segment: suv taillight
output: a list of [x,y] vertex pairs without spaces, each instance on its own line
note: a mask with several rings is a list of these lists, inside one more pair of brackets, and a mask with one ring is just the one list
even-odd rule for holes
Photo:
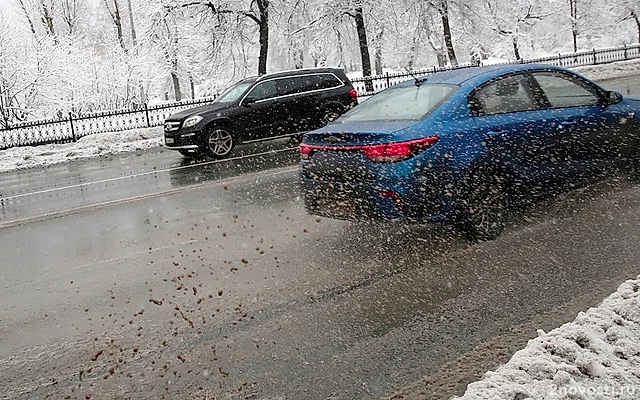
[[358,94],[356,90],[353,88],[352,88],[349,93],[350,95],[353,99],[357,99],[358,98]]
[[349,146],[318,146],[303,144],[300,145],[299,149],[302,160],[310,159],[313,151],[360,151],[373,162],[390,163],[406,160],[435,145],[439,139],[438,135],[409,141],[384,144]]

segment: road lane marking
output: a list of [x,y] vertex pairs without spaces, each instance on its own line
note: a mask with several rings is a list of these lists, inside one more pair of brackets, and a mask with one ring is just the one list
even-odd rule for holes
[[183,166],[173,167],[123,176],[82,183],[56,188],[47,189],[5,197],[0,197],[0,202],[5,202],[21,198],[61,191],[93,185],[106,183],[152,175],[185,169],[239,160],[267,155],[271,155],[288,151],[295,150],[295,147],[267,151],[265,152],[257,153],[246,156],[238,156],[219,160],[215,160]]
[[79,270],[88,267],[96,266],[104,264],[111,263],[129,258],[151,253],[170,249],[177,246],[182,246],[197,243],[200,241],[193,239],[191,240],[185,241],[177,243],[171,245],[167,245],[155,248],[148,249],[109,259],[92,262],[83,264],[72,268],[73,271]]
[[241,183],[257,179],[255,175],[259,174],[259,178],[264,178],[291,173],[297,170],[297,166],[291,167],[283,167],[277,170],[265,173],[264,171],[245,174],[228,179],[219,181],[211,181],[162,191],[120,199],[113,200],[62,210],[41,214],[35,216],[18,219],[0,223],[0,229],[17,226],[24,224],[72,215],[104,207],[127,204],[143,200],[166,196],[209,187],[222,186],[237,183]]

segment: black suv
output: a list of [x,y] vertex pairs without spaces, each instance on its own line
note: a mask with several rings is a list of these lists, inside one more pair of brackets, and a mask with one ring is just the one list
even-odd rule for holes
[[357,93],[342,69],[320,68],[281,72],[247,78],[236,83],[225,90],[212,103],[180,112],[166,119],[164,129],[166,148],[175,149],[189,158],[206,154],[216,158],[223,158],[229,155],[235,145],[291,136],[324,126],[357,104]]

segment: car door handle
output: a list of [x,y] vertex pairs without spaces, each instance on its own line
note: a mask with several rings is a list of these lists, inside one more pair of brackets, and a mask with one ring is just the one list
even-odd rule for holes
[[571,126],[576,124],[578,122],[574,121],[564,121],[560,123],[560,126]]
[[493,130],[486,132],[486,134],[491,136],[500,135],[504,135],[508,132],[506,130],[496,129],[497,130]]

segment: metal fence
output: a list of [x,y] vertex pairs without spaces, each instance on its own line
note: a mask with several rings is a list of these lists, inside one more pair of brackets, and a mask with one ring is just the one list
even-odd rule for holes
[[[596,49],[574,53],[562,53],[557,55],[551,56],[528,59],[522,59],[517,63],[528,64],[548,64],[568,68],[603,64],[618,61],[622,61],[640,58],[640,43],[638,44],[608,48]],[[413,76],[423,76],[442,71],[470,67],[474,64],[461,64],[456,67],[435,67],[403,73],[388,73],[381,75],[370,77],[356,78],[351,80],[355,88],[359,95],[364,96],[373,94],[390,86],[404,81]],[[502,64],[512,64],[515,62],[505,62]]]
[[[67,118],[41,120],[16,124],[0,131],[0,150],[18,146],[32,146],[53,143],[63,143],[75,141],[82,137],[93,134],[159,126],[163,124],[165,118],[177,112],[199,105],[210,103],[214,98],[200,99],[147,107],[137,110],[116,110],[77,116],[70,113]],[[519,63],[542,63],[565,67],[572,67],[594,65],[640,58],[640,44],[563,54],[546,57],[520,60]],[[397,73],[352,79],[352,83],[360,96],[367,96],[415,76],[422,76],[441,71],[471,67],[471,63],[455,67],[436,67],[403,73]]]
[[151,106],[146,106],[137,110],[117,110],[95,113],[79,116],[75,116],[70,112],[66,118],[40,120],[16,124],[6,129],[0,130],[0,149],[4,149],[19,146],[34,146],[43,144],[72,142],[91,134],[122,131],[132,129],[153,127],[162,125],[167,117],[177,112],[199,105],[210,103],[214,98],[205,98],[174,103]]

